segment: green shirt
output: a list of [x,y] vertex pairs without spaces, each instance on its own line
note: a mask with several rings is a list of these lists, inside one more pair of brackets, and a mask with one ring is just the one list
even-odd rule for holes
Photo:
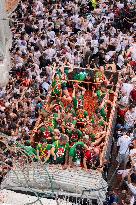
[[86,118],[88,116],[88,112],[86,111],[84,111],[84,117]]
[[105,92],[104,94],[101,90],[97,90],[96,93],[99,101],[101,102],[105,96],[106,94]]
[[104,126],[104,121],[102,119],[99,123],[100,126]]
[[58,140],[56,141],[52,144],[52,148],[53,146],[55,148],[55,152],[57,159],[57,163],[63,163],[65,161],[66,151],[70,150],[69,149],[69,145],[67,142],[65,145],[61,145]]
[[69,73],[69,68],[67,67],[64,68],[64,72],[67,76]]
[[78,129],[77,129],[74,131],[67,129],[66,131],[68,135],[70,138],[70,142],[75,142],[79,140],[83,135],[83,133]]
[[[46,158],[47,157],[50,150],[51,150],[52,146],[51,144],[46,144],[48,145],[44,146],[43,145],[39,143],[37,146],[37,150],[39,150],[39,153],[40,157]],[[49,161],[50,160],[46,161],[49,162]]]
[[41,132],[44,133],[46,129],[43,125],[40,129]]
[[27,154],[29,155],[27,156],[36,156],[36,150],[30,146],[24,146],[24,150],[26,153]]
[[95,123],[95,119],[96,118],[92,117],[91,122],[93,125]]
[[77,133],[79,138],[81,138],[83,135],[82,130],[81,132],[78,128],[76,132]]
[[99,100],[101,100],[101,94],[102,96],[101,90],[97,90],[96,93]]
[[33,147],[29,146],[27,146],[17,143],[17,146],[23,149],[25,154],[28,156],[32,157],[32,156],[36,157],[37,155],[36,151]]
[[101,71],[97,71],[95,74],[95,78],[100,78],[98,79],[102,80],[103,75]]
[[91,142],[95,142],[95,134],[92,133],[88,136],[90,136]]
[[106,121],[106,114],[104,106],[100,111],[101,116],[103,117],[104,121]]
[[57,82],[55,79],[52,83],[52,88],[53,88],[52,92],[52,96],[56,95],[55,96],[57,95],[58,97],[61,93],[61,82]]
[[47,144],[45,147],[41,144],[39,143],[37,146],[37,150],[41,151],[46,150],[51,150],[52,146],[51,144]]
[[70,137],[70,142],[78,142],[79,138],[80,140],[83,135],[83,133],[78,129],[75,130],[77,131],[71,131],[73,132],[69,133]]
[[52,119],[52,123],[53,129],[56,129],[58,126],[56,118],[55,117]]
[[84,101],[83,95],[82,96],[81,94],[79,98],[73,97],[73,105],[75,110],[82,105],[83,105],[83,99]]
[[75,125],[76,125],[77,121],[78,120],[73,120],[72,124]]
[[60,69],[59,68],[56,70],[56,74],[59,75],[60,79],[62,74]]
[[54,118],[58,118],[58,113],[54,113],[53,116]]
[[70,149],[69,156],[72,157],[74,162],[77,160],[76,151],[76,146],[79,145],[80,145],[84,147],[86,145],[82,142],[78,142],[74,144]]

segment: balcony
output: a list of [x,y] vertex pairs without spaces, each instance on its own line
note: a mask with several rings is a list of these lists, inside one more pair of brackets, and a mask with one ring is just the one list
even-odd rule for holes
[[6,0],[6,10],[9,14],[13,12],[19,2],[19,0]]

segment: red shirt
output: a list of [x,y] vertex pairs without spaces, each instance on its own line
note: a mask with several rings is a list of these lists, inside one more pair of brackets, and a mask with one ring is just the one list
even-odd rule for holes
[[117,8],[114,13],[117,18],[120,14],[120,10],[121,9]]
[[135,67],[136,65],[136,61],[130,61],[130,65],[133,67]]
[[87,164],[88,163],[92,162],[93,154],[91,151],[92,150],[87,150],[85,154],[85,159],[87,160]]
[[127,109],[123,109],[119,108],[118,111],[118,115],[123,118],[124,118],[125,114],[127,111]]
[[130,95],[133,101],[136,103],[136,89],[133,89],[130,93]]

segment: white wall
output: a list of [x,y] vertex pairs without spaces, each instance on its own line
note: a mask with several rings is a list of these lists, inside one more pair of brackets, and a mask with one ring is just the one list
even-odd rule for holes
[[11,69],[10,62],[10,54],[9,49],[11,48],[12,44],[12,35],[10,30],[9,23],[8,15],[6,14],[5,7],[5,0],[0,0],[0,53],[3,54],[4,57],[2,61],[0,61],[0,87],[4,87],[8,82],[9,74],[9,70]]

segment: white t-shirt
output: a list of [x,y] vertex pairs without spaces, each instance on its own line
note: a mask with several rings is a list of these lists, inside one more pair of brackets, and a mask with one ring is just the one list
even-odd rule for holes
[[136,154],[136,147],[135,149],[131,149],[129,155],[132,156],[134,154]]
[[39,65],[40,64],[39,59],[39,58],[41,55],[40,51],[36,51],[38,52],[34,52],[34,62]]
[[54,40],[55,38],[55,32],[53,31],[49,31],[47,34],[50,39],[50,40]]
[[131,169],[127,169],[125,170],[119,170],[118,169],[117,174],[122,175],[122,177],[124,177],[128,176],[128,174],[130,170]]
[[94,49],[94,53],[95,55],[98,51],[98,47],[99,45],[98,40],[92,40],[91,43],[91,45]]
[[117,146],[121,147],[119,149],[119,153],[122,154],[129,154],[129,146],[131,142],[131,138],[129,136],[125,135],[124,135],[120,137],[119,138],[117,144]]
[[46,45],[47,47],[47,39],[43,40],[40,40],[39,44],[44,48]]
[[39,29],[41,30],[43,27],[44,21],[45,20],[41,19],[39,21]]
[[128,186],[131,192],[135,197],[136,199],[136,187],[131,183],[129,184],[128,185]]
[[42,13],[44,9],[43,6],[42,2],[41,1],[37,1],[36,4],[37,4],[36,9],[37,12],[41,12]]
[[118,61],[117,65],[121,68],[122,67],[124,63],[124,59],[122,55],[119,55],[118,57]]
[[39,60],[39,58],[41,55],[40,51],[36,51],[38,52],[34,52],[34,59],[38,60],[37,59]]
[[47,92],[48,90],[50,85],[48,83],[44,82],[42,85],[42,88],[46,90]]
[[118,2],[117,7],[120,9],[124,8],[124,4],[119,3]]
[[130,49],[132,60],[136,61],[136,44],[133,44],[133,45]]
[[134,123],[136,119],[136,115],[135,111],[131,112],[128,110],[125,115],[125,121],[127,125],[131,127],[132,126],[134,126]]
[[79,37],[77,40],[77,44],[81,46],[84,46],[86,43],[84,38],[83,37]]
[[120,103],[124,105],[128,105],[129,103],[129,96],[125,95],[127,96],[123,96],[120,101]]
[[47,56],[48,57],[46,58],[51,60],[54,56],[56,53],[55,49],[51,48],[48,48],[45,52]]
[[134,85],[132,84],[127,83],[123,83],[123,85],[121,89],[122,92],[126,93],[126,94],[129,98],[130,93],[133,89]]

